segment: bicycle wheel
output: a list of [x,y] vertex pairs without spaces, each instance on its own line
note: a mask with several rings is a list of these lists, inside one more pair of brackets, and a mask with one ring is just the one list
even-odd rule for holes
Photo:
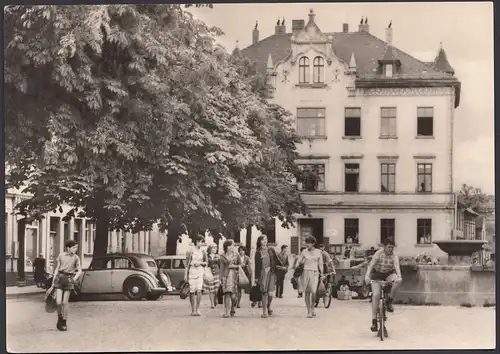
[[378,319],[379,317],[379,327],[378,334],[382,342],[384,339],[384,330],[385,326],[384,311],[384,300],[382,297],[379,302]]
[[325,297],[324,295],[323,300],[325,308],[329,308],[332,300],[332,285],[329,284],[326,288]]

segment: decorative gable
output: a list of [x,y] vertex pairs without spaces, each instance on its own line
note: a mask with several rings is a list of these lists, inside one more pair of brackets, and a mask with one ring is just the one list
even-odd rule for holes
[[315,21],[314,9],[311,9],[309,15],[309,20],[306,26],[301,30],[293,34],[290,39],[291,45],[291,64],[294,65],[300,56],[310,50],[314,51],[319,56],[323,57],[326,61],[328,65],[331,65],[332,61],[335,56],[333,50],[333,38],[331,35],[327,35],[321,32]]
[[314,18],[315,18],[314,10],[312,8],[309,14],[309,20],[307,24],[304,29],[299,32],[291,38],[292,42],[299,44],[322,43],[328,42],[328,37],[323,34],[315,22]]

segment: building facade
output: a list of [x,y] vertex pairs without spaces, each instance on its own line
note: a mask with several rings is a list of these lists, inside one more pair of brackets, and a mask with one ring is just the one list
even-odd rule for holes
[[[24,272],[31,272],[34,259],[41,253],[48,260],[48,265],[53,266],[53,262],[59,253],[63,251],[65,242],[70,239],[78,241],[79,247],[78,252],[84,268],[89,266],[91,261],[96,233],[96,226],[95,221],[84,218],[73,218],[68,221],[62,219],[71,208],[70,206],[62,206],[62,212],[47,213],[42,220],[34,222],[25,226],[24,239]],[[120,231],[111,231],[108,235],[108,252],[133,252],[159,255],[165,252],[166,237],[164,233],[160,233],[156,228],[151,231],[140,232],[136,234]],[[22,200],[30,196],[14,191],[8,191],[5,198],[4,232],[5,236],[6,262],[5,269],[7,273],[18,273],[18,261],[21,257],[19,243],[19,227],[22,227],[20,221],[22,217],[13,214],[14,207]]]
[[454,113],[460,102],[460,85],[442,47],[433,63],[423,62],[392,46],[393,29],[388,25],[385,41],[370,34],[369,25],[364,20],[354,32],[345,23],[339,32],[322,32],[316,23],[314,11],[310,10],[307,23],[303,20],[293,20],[291,31],[287,31],[285,21],[278,21],[273,35],[260,40],[257,25],[252,33],[253,45],[241,50],[236,49],[233,55],[242,55],[254,61],[258,70],[267,74],[269,87],[269,99],[293,113],[297,131],[303,142],[297,147],[300,157],[297,162],[311,177],[297,183],[304,200],[311,208],[312,218],[299,215],[296,227],[284,230],[276,221],[275,241],[276,245],[289,244],[294,254],[303,245],[305,237],[311,235],[339,254],[346,245],[354,247],[378,247],[385,237],[394,236],[400,254],[413,255],[424,252],[439,256],[444,255],[432,241],[452,238],[455,221],[453,194],[453,135]]

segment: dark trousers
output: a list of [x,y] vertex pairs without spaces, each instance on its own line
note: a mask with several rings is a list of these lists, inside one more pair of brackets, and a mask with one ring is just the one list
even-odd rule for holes
[[276,285],[276,297],[279,297],[283,295],[284,282],[286,273],[281,271],[278,271],[276,275],[277,276]]

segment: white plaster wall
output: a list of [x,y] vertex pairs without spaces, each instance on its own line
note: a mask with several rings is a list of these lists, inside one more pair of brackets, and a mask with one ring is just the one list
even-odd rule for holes
[[[417,188],[417,162],[414,155],[430,155],[436,158],[432,160],[418,162],[433,162],[433,193],[452,193],[451,162],[452,157],[450,153],[451,143],[454,93],[452,88],[440,88],[416,89],[412,93],[399,89],[374,95],[372,90],[357,89],[355,96],[351,98],[346,87],[353,85],[353,75],[346,75],[347,65],[333,55],[330,66],[325,59],[325,87],[314,88],[298,84],[299,78],[299,59],[304,55],[309,58],[311,83],[313,71],[313,59],[324,50],[324,44],[297,45],[293,53],[299,53],[295,59],[291,55],[283,62],[277,63],[275,68],[277,75],[270,80],[275,88],[273,102],[281,105],[292,113],[295,127],[297,108],[325,108],[326,117],[325,122],[326,138],[306,139],[298,147],[299,155],[304,156],[314,155],[330,157],[313,162],[325,164],[325,190],[330,191],[343,191],[344,162],[342,155],[362,154],[363,158],[359,161],[361,170],[360,183],[360,192],[378,192],[380,188],[380,168],[379,155],[395,155],[399,157],[396,164],[396,192],[414,192]],[[345,107],[361,107],[361,139],[344,139],[344,111]],[[380,139],[381,120],[380,115],[381,107],[397,107],[397,139]],[[434,107],[434,138],[417,138],[417,107]],[[284,71],[288,72],[286,83]],[[340,81],[334,82],[336,76]],[[377,176],[372,175],[377,171]]]
[[[417,245],[417,219],[424,218],[432,219],[432,241],[450,239],[452,227],[452,215],[451,210],[364,210],[360,209],[358,210],[338,210],[312,211],[312,218],[322,218],[324,223],[324,236],[329,238],[329,244],[344,244],[344,218],[359,218],[359,242],[360,247],[365,248],[373,247],[378,248],[380,245],[380,219],[385,218],[394,218],[396,223],[395,228],[395,240],[397,244],[398,254],[405,256],[414,256],[421,252],[429,253],[437,257],[446,257],[446,254],[440,250],[438,246],[434,245]],[[290,237],[299,235],[298,228],[285,229],[278,226],[276,232],[280,239],[287,240],[290,245]]]

